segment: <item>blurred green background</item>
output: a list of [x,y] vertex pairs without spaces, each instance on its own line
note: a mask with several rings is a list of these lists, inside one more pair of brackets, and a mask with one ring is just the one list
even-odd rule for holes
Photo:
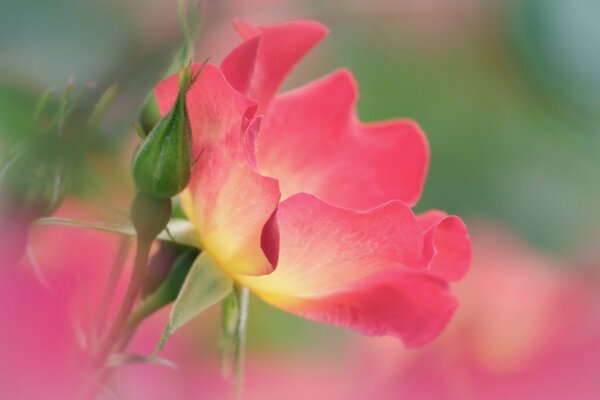
[[[202,32],[197,46],[197,60],[210,55],[215,63],[237,42],[229,23],[234,16],[256,23],[274,23],[301,18],[318,19],[329,27],[332,34],[296,69],[285,87],[293,87],[344,65],[356,74],[361,94],[358,113],[365,122],[402,116],[415,119],[422,125],[430,142],[432,158],[425,193],[417,209],[439,208],[469,218],[484,217],[500,221],[550,253],[574,258],[600,238],[600,1],[538,0],[504,1],[449,0],[363,1],[355,0],[325,1],[216,0],[203,2]],[[162,0],[92,1],[62,0],[1,0],[0,5],[0,156],[5,156],[12,145],[27,136],[35,101],[48,86],[61,90],[72,76],[79,89],[91,81],[96,85],[83,95],[80,109],[89,109],[105,87],[117,82],[122,90],[102,124],[96,150],[103,157],[122,159],[129,154],[134,135],[129,125],[137,119],[143,100],[170,62],[179,42],[175,2]],[[270,347],[316,340],[324,344],[314,351],[333,350],[338,342],[337,335],[321,335],[336,329],[302,321],[253,302],[253,319],[250,326],[251,347],[268,342]],[[104,184],[89,165],[87,184],[77,192],[83,196],[100,191]],[[126,169],[122,169],[123,182],[127,182]]]

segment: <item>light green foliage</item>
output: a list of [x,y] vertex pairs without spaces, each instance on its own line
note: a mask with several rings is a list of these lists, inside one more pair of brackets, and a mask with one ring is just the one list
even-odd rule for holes
[[167,338],[176,330],[190,321],[204,311],[224,299],[231,291],[233,287],[233,281],[222,270],[207,253],[202,253],[195,261],[187,276],[182,288],[171,311],[168,325],[164,333],[160,343],[158,349],[162,348]]

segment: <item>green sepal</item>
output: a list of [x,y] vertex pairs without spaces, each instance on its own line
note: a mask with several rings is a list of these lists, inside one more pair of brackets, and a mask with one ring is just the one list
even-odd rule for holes
[[178,256],[173,265],[166,279],[155,291],[147,296],[133,313],[128,322],[128,326],[134,326],[144,319],[165,306],[175,301],[182,288],[186,278],[191,268],[199,254],[199,250],[193,248],[189,248]]
[[193,264],[198,257],[199,253],[199,249],[188,249],[177,258],[166,280],[151,296],[152,297],[156,296],[165,305],[175,301],[182,288],[186,278]]
[[147,136],[146,132],[143,127],[135,123],[132,123],[132,127],[140,139],[144,140]]
[[[139,120],[142,130],[147,133],[151,132],[161,119],[160,111],[155,93],[152,91],[148,96],[145,101],[140,114]],[[147,135],[145,134],[141,136],[143,138]]]
[[197,257],[192,266],[179,293],[171,311],[168,324],[155,352],[158,352],[164,345],[169,336],[176,330],[186,324],[207,309],[224,299],[232,290],[233,286],[233,282],[229,276],[218,266],[208,253],[204,252]]

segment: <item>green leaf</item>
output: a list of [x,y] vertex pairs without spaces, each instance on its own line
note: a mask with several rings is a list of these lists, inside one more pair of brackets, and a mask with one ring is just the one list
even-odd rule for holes
[[[84,228],[120,234],[135,237],[136,233],[134,227],[128,222],[117,223],[109,222],[99,222],[85,221],[59,217],[49,217],[45,218],[41,218],[35,221],[35,225],[40,226],[48,226],[57,225]],[[200,248],[200,241],[198,233],[191,222],[186,219],[175,218],[170,220],[165,230],[159,234],[158,239],[192,247]]]
[[204,311],[225,298],[232,290],[233,286],[233,282],[206,252],[199,254],[188,274],[180,292],[171,311],[169,321],[156,351],[162,349],[167,338],[176,330]]

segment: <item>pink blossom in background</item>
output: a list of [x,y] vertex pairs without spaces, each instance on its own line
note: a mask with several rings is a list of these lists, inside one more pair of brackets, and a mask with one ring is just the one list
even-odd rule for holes
[[26,247],[28,231],[28,219],[11,210],[7,213],[2,212],[2,204],[0,204],[0,270],[12,268],[15,263],[19,260],[22,255],[23,251]]
[[41,398],[56,399],[73,398],[75,393],[72,386],[78,373],[77,367],[72,364],[77,341],[70,325],[69,316],[62,301],[35,280],[32,275],[19,270],[3,271],[0,281],[0,322],[2,329],[0,336],[0,397],[10,399],[28,399]]
[[385,381],[377,391],[383,399],[409,398],[447,400],[475,399],[479,400],[522,399],[534,400],[593,399],[600,393],[600,383],[596,378],[600,373],[600,315],[595,311],[600,303],[597,280],[592,279],[583,271],[573,271],[573,266],[568,265],[527,245],[512,233],[496,225],[481,222],[471,224],[474,258],[471,272],[468,278],[456,288],[462,304],[454,319],[438,340],[416,353],[408,353],[389,340],[372,341],[366,344],[365,357],[371,367],[387,371]]
[[[114,251],[115,236],[65,227],[47,228],[31,228],[30,236],[32,253],[38,265],[32,265],[26,258],[18,264],[5,267],[0,273],[0,324],[2,328],[0,336],[0,398],[15,399],[62,399],[75,398],[86,378],[86,365],[88,361],[92,324]],[[73,214],[73,208],[67,204],[63,209],[69,209],[69,214]]]
[[[188,106],[193,134],[194,153],[198,158],[184,203],[187,215],[199,231],[204,252],[231,276],[267,302],[285,310],[308,318],[354,329],[369,335],[392,335],[402,339],[408,347],[421,346],[437,336],[454,312],[457,302],[448,289],[448,283],[463,278],[470,261],[470,247],[466,228],[459,218],[436,210],[416,217],[409,208],[419,200],[427,170],[429,156],[426,138],[416,123],[407,119],[368,124],[359,123],[355,113],[357,95],[356,84],[350,72],[343,69],[294,91],[277,95],[278,88],[293,66],[327,34],[326,28],[317,22],[297,21],[280,25],[257,27],[237,21],[235,27],[244,41],[227,56],[220,67],[208,64],[188,93]],[[173,75],[156,87],[161,112],[168,112],[178,91],[177,77]]]
[[[4,268],[0,274],[0,398],[15,399],[63,399],[80,398],[83,387],[90,382],[89,365],[94,347],[97,343],[98,309],[119,240],[116,235],[89,230],[67,227],[34,226],[30,229],[29,244],[32,259],[25,257],[18,263]],[[89,220],[98,215],[77,201],[69,200],[56,213],[60,216]],[[118,298],[123,295],[124,283],[122,279],[115,291]],[[130,270],[126,267],[122,276],[127,277]]]

